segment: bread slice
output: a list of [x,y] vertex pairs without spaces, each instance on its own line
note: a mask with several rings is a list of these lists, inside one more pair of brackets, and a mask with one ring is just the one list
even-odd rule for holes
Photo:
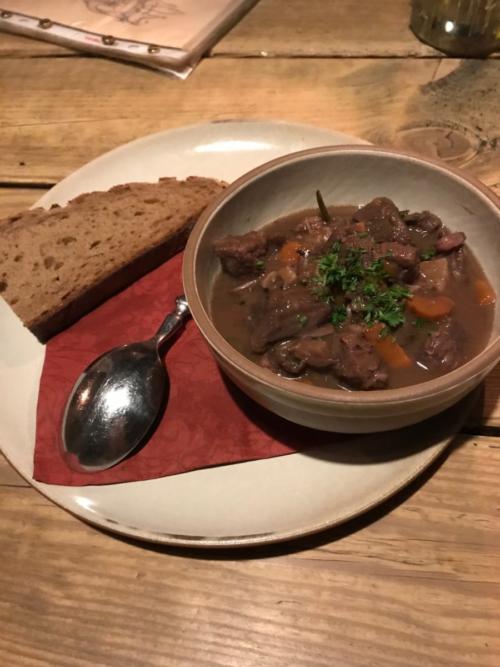
[[190,177],[183,181],[165,177],[156,183],[132,183],[116,186],[105,192],[93,192],[80,195],[63,207],[55,206],[48,211],[41,208],[25,211],[0,222],[0,293],[32,332],[42,341],[65,328],[103,301],[160,264],[182,248],[195,221],[206,206],[224,187],[223,183],[208,178]]

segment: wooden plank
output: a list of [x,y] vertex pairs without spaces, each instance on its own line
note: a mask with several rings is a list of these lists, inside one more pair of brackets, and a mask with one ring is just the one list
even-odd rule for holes
[[[3,127],[0,134],[0,180],[4,182],[55,182],[92,158],[120,144],[147,133],[200,121],[233,118],[279,118],[329,127],[362,137],[377,144],[395,146],[441,157],[452,164],[464,166],[492,186],[500,182],[500,151],[495,140],[499,131],[497,65],[492,61],[450,62],[443,76],[436,78],[436,61],[425,60],[363,59],[206,59],[187,82],[169,80],[156,73],[97,59],[51,59],[48,67],[45,59],[4,59],[0,74],[0,86],[9,92],[3,103]],[[471,98],[480,99],[481,104],[470,105]]]
[[400,57],[441,57],[439,52],[419,41],[409,29],[410,9],[408,0],[379,0],[376,4],[371,0],[336,0],[332,3],[321,0],[260,0],[253,10],[213,48],[212,54],[219,55],[287,56]]
[[471,433],[475,433],[480,432],[485,429],[500,429],[500,365],[499,363],[486,378],[481,388],[477,402],[465,424],[464,430]]
[[[458,61],[450,59],[441,59],[438,64],[431,81],[420,89],[420,94],[411,98],[405,112],[408,121],[394,133],[392,143],[395,147],[443,160],[454,166],[465,168],[500,194],[500,146],[498,139],[500,132],[500,120],[496,109],[500,103],[500,90],[498,86],[499,70],[497,61]],[[469,104],[471,99],[477,100],[474,105]],[[378,140],[386,141],[382,133]]]
[[[213,47],[212,54],[219,55],[254,56],[375,56],[416,56],[441,56],[436,50],[420,42],[408,28],[410,12],[407,0],[379,0],[375,8],[371,0],[337,0],[331,3],[320,0],[260,0],[256,6],[224,37]],[[73,52],[62,47],[36,40],[10,35],[0,35],[0,56],[11,55],[26,57],[49,55],[70,56]]]
[[29,208],[46,192],[48,188],[10,188],[0,187],[0,219],[16,213],[24,209]]
[[500,365],[497,365],[487,378],[484,385],[484,397],[482,403],[482,411],[480,403],[473,417],[473,421],[474,425],[486,426],[500,428]]
[[[49,68],[44,60],[6,59],[0,75],[2,88],[12,91],[3,106],[4,127],[0,141],[0,179],[4,181],[31,179],[55,181],[98,154],[137,136],[161,129],[204,120],[238,117],[282,117],[284,111],[291,120],[313,121],[343,129],[357,130],[360,123],[366,124],[365,113],[351,108],[354,96],[353,81],[367,67],[371,67],[371,61],[337,61],[333,63],[305,60],[268,60],[214,59],[203,62],[187,82],[170,81],[156,73],[124,67],[104,60],[60,59],[51,61]],[[428,82],[436,65],[425,61],[418,63],[417,73],[410,64],[391,61],[381,64],[387,76],[398,78],[397,106],[401,107],[406,94],[402,92],[403,77],[410,79],[414,76],[422,84]],[[380,107],[384,92],[367,86],[363,101]],[[295,101],[293,108],[286,104],[289,97]],[[393,111],[397,101],[392,100],[388,104]],[[60,80],[68,84],[61,91]],[[228,97],[227,90],[239,91]]]
[[0,487],[4,486],[9,487],[28,487],[29,485],[14,469],[7,461],[1,453],[0,456]]
[[463,442],[426,483],[349,526],[294,545],[237,553],[199,553],[195,560],[189,552],[175,552],[113,538],[76,520],[30,489],[0,487],[2,567],[0,571],[0,663],[20,665],[125,665],[266,666],[362,667],[366,665],[450,667],[494,667],[500,658],[500,579],[497,560],[500,543],[495,513],[500,500],[500,450],[497,439],[480,438]]

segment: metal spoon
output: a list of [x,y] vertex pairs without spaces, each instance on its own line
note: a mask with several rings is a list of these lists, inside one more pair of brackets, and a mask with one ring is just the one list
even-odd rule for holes
[[189,308],[184,295],[176,298],[176,310],[168,315],[155,335],[147,341],[120,346],[102,355],[85,370],[76,382],[67,402],[62,423],[62,451],[68,465],[77,472],[94,472],[110,468],[131,453],[148,435],[156,423],[165,402],[169,385],[168,375],[159,354],[159,347],[180,328],[189,315]]

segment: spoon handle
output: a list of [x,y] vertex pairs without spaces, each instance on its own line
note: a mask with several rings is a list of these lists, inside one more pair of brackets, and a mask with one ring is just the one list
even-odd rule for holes
[[158,347],[160,345],[181,326],[190,314],[188,303],[184,295],[176,297],[176,308],[174,312],[169,313],[161,325],[155,336]]

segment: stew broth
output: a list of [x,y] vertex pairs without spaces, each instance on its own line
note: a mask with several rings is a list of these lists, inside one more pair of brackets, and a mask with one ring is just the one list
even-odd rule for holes
[[479,264],[460,233],[450,231],[432,213],[411,214],[399,211],[390,200],[379,198],[361,208],[353,206],[328,207],[320,218],[317,210],[305,210],[283,217],[248,235],[222,239],[214,245],[224,269],[214,281],[210,313],[217,328],[232,346],[254,362],[291,379],[324,387],[355,389],[397,388],[426,381],[444,374],[471,359],[487,345],[492,329],[495,297]]

